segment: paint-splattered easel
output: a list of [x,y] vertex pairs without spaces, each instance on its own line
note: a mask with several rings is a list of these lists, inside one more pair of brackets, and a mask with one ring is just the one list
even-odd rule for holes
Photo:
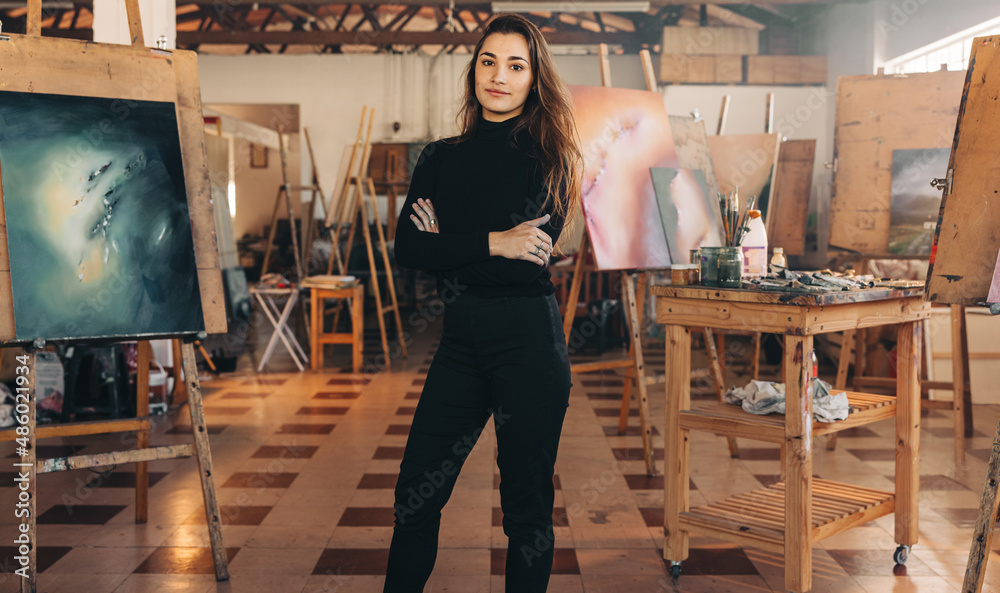
[[[196,53],[187,51],[169,51],[145,48],[137,0],[124,0],[132,45],[99,44],[74,40],[41,38],[41,0],[28,0],[27,35],[7,34],[0,38],[0,62],[11,68],[2,91],[27,92],[167,101],[176,103],[183,161],[205,325],[210,333],[226,332],[224,301],[208,179]],[[45,342],[40,339],[28,342],[17,362],[18,404],[16,411],[21,427],[0,432],[0,440],[16,442],[19,456],[18,471],[28,475],[23,488],[27,516],[20,516],[19,534],[27,536],[25,570],[19,586],[22,593],[37,591],[37,474],[56,471],[136,463],[136,523],[146,523],[148,505],[148,461],[197,456],[217,580],[228,580],[228,562],[222,536],[220,514],[193,345],[197,335],[185,335],[182,354],[194,440],[189,444],[149,447],[150,420],[148,413],[150,347],[147,341],[139,341],[136,418],[41,426],[36,424],[35,353]],[[37,459],[36,443],[39,438],[136,432],[137,449],[42,460]],[[5,231],[0,233],[0,283],[8,287],[0,295],[0,343],[26,343],[16,336],[10,288],[10,272]],[[160,81],[151,87],[136,83],[142,76],[142,82]]]

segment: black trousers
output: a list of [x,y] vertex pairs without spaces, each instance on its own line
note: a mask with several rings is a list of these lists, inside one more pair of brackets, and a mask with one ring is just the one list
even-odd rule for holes
[[571,387],[569,365],[560,315],[554,296],[478,298],[464,293],[446,305],[442,340],[430,368],[413,418],[395,491],[395,520],[384,593],[422,592],[436,560],[441,511],[450,496],[462,466],[491,414],[496,428],[503,527],[509,541],[506,563],[506,592],[539,593],[546,591],[552,565],[554,541],[552,520],[554,489],[552,480],[559,439]]

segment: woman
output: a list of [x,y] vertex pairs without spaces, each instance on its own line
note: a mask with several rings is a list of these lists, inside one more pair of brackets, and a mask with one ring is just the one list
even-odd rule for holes
[[502,14],[489,23],[467,69],[464,101],[459,114],[460,136],[427,145],[415,168],[394,243],[398,264],[434,273],[445,308],[442,341],[430,369],[413,419],[395,491],[395,522],[384,592],[421,592],[435,563],[440,517],[463,463],[491,414],[496,428],[503,527],[509,541],[506,563],[506,591],[521,593],[545,592],[553,559],[553,470],[570,388],[570,372],[560,318],[547,265],[563,225],[579,204],[581,159],[568,93],[555,71],[549,50],[539,30],[522,16]]

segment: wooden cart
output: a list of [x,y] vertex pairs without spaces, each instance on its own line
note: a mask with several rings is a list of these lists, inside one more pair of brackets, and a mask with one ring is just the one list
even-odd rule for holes
[[[873,289],[813,295],[691,287],[656,286],[650,290],[656,297],[657,320],[666,326],[666,419],[664,439],[665,459],[665,529],[664,558],[673,562],[670,572],[680,575],[680,562],[688,557],[688,534],[702,534],[785,555],[785,589],[798,593],[809,591],[812,585],[812,547],[815,542],[895,511],[895,539],[899,546],[893,559],[901,564],[918,537],[920,389],[919,374],[921,320],[928,317],[930,304],[923,301],[923,289]],[[784,334],[784,381],[787,386],[786,415],[755,416],[728,404],[713,403],[692,410],[690,403],[690,329],[702,327]],[[808,386],[812,371],[813,335],[898,323],[897,396],[847,392],[854,411],[847,420],[828,424],[813,422]],[[699,430],[728,436],[782,444],[782,482],[692,510],[689,503],[689,430]],[[813,478],[812,436],[827,434],[893,417],[896,421],[895,492],[889,492]]]

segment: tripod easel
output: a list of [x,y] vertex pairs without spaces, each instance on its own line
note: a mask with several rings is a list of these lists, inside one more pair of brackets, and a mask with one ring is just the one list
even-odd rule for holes
[[[300,281],[304,279],[306,275],[302,263],[302,256],[300,252],[298,234],[296,228],[295,213],[291,193],[294,189],[288,182],[286,138],[282,130],[278,129],[279,138],[282,180],[282,184],[278,190],[272,215],[266,249],[261,268],[261,276],[267,273],[271,254],[275,238],[280,208],[282,201],[286,203],[286,211],[289,221],[296,275],[296,280]],[[310,156],[312,159],[311,146],[310,146]],[[316,174],[314,166],[314,180]],[[312,206],[316,202],[314,197]]]
[[[18,382],[18,415],[23,415],[19,429],[0,430],[0,440],[17,442],[19,456],[18,473],[28,476],[23,485],[24,503],[28,511],[17,528],[26,538],[26,561],[19,569],[21,593],[33,593],[37,590],[39,541],[37,529],[38,474],[49,472],[135,463],[136,494],[135,523],[148,522],[148,461],[196,456],[217,581],[229,579],[228,562],[222,534],[221,519],[193,345],[195,335],[185,335],[182,353],[193,436],[191,443],[150,447],[149,438],[151,423],[148,410],[150,349],[148,341],[138,342],[137,417],[39,426],[37,422],[36,355],[33,343],[18,358],[17,376],[27,380]],[[27,35],[6,34],[0,41],[0,61],[13,69],[5,81],[4,91],[31,92],[43,77],[47,93],[81,96],[115,97],[127,101],[142,99],[152,95],[176,105],[188,201],[192,205],[190,222],[199,232],[214,227],[208,178],[195,172],[205,165],[204,121],[201,108],[195,52],[176,51],[164,60],[165,50],[149,50],[145,46],[137,0],[124,1],[132,46],[41,38],[41,1],[27,2]],[[44,459],[38,459],[37,439],[104,434],[121,434],[135,432],[135,449]],[[205,327],[212,332],[226,331],[221,289],[216,295],[203,284],[201,288]],[[202,258],[200,272],[218,275],[218,254],[213,238],[199,254]],[[27,56],[45,66],[43,74],[17,74]],[[13,323],[7,323],[0,334],[4,343],[25,342],[15,336]],[[127,73],[140,71],[148,74],[153,87],[135,87],[135,79]],[[7,299],[2,306],[4,319],[14,320]],[[7,267],[9,256],[5,252],[0,258]]]
[[310,255],[316,229],[316,223],[315,219],[317,203],[322,207],[326,207],[326,199],[318,178],[318,170],[315,159],[308,128],[303,127],[312,172],[312,176],[310,185],[292,187],[291,191],[310,192],[310,199],[307,214],[303,221],[302,238],[302,249],[301,256],[307,274],[309,270]]
[[[387,366],[391,365],[391,353],[388,341],[385,317],[386,313],[393,313],[401,355],[407,356],[393,272],[384,231],[381,224],[373,179],[367,174],[371,150],[371,136],[375,109],[364,107],[357,139],[353,148],[348,169],[337,208],[336,224],[331,227],[334,245],[327,266],[327,274],[331,273],[336,259],[340,273],[344,275],[357,229],[359,215],[362,235],[364,239],[371,278],[372,292],[374,296],[383,352]],[[379,249],[385,273],[389,304],[383,305],[375,253],[365,199],[366,194],[373,213]],[[349,228],[344,253],[341,254],[338,241],[340,230],[346,221]],[[333,320],[336,327],[342,307],[338,307]],[[331,215],[334,208],[330,208],[326,214]],[[392,217],[396,213],[390,212],[387,216]]]

